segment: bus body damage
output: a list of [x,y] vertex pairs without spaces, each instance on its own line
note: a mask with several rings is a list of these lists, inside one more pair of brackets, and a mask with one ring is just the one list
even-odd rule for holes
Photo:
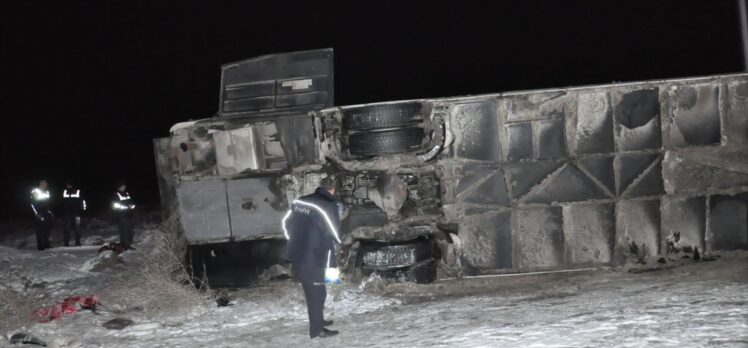
[[169,214],[177,214],[191,249],[188,258],[196,272],[206,269],[212,276],[214,285],[241,285],[252,281],[268,266],[283,262],[282,255],[285,247],[279,222],[288,207],[282,178],[291,168],[313,166],[317,161],[313,126],[307,112],[334,105],[332,48],[269,55],[223,65],[221,71],[221,91],[218,111],[216,116],[175,124],[170,131],[170,137],[154,140],[163,210]]
[[[240,261],[220,255],[224,250],[252,250],[256,274],[269,264],[282,262],[283,236],[279,221],[294,198],[313,192],[322,177],[335,177],[338,195],[348,208],[341,230],[340,265],[351,278],[375,273],[389,279],[429,282],[441,275],[511,272],[604,265],[692,250],[711,252],[748,247],[748,170],[748,77],[744,74],[395,102],[333,107],[332,50],[318,50],[266,56],[224,66],[218,116],[174,125],[170,138],[154,140],[163,205],[179,214],[189,243],[199,247],[199,262],[222,270]],[[243,249],[236,243],[251,243]]]
[[[376,171],[395,175],[415,172],[439,182],[439,214],[417,214],[432,223],[430,231],[440,250],[443,269],[471,274],[526,271],[618,264],[628,261],[646,262],[648,258],[698,249],[703,253],[748,248],[748,221],[744,212],[748,209],[748,140],[748,74],[729,75],[447,98],[429,99],[338,107],[314,112],[320,161],[351,171]],[[381,229],[353,225],[351,247],[357,247],[355,240],[387,240],[392,227]]]

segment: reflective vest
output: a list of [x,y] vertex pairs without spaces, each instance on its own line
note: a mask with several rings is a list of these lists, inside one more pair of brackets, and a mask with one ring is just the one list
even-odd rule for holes
[[63,192],[63,202],[62,207],[64,212],[70,214],[70,213],[74,214],[84,212],[87,208],[86,202],[81,196],[80,189],[65,189]]
[[132,202],[131,196],[126,192],[122,192],[116,191],[113,202],[113,209],[120,212],[133,210],[136,206]]
[[44,190],[40,188],[34,188],[31,192],[31,206],[33,211],[35,215],[44,214],[50,214],[49,208],[50,204],[50,194],[49,190]]

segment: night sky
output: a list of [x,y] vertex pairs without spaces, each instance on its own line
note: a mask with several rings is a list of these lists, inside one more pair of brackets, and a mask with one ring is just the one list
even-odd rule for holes
[[337,105],[411,98],[447,96],[735,72],[742,70],[737,8],[735,0],[669,1],[456,1],[439,5],[431,1],[372,1],[368,6],[359,1],[328,2],[324,1],[129,1],[47,2],[15,0],[2,2],[0,41],[2,93],[1,177],[5,186],[0,199],[0,216],[4,219],[30,218],[26,195],[39,178],[48,178],[58,198],[65,179],[74,178],[97,207],[102,207],[118,178],[125,178],[134,197],[141,203],[159,203],[151,138],[167,136],[171,125],[182,120],[212,116],[217,110],[221,64],[270,53],[329,47],[335,48],[335,100]]

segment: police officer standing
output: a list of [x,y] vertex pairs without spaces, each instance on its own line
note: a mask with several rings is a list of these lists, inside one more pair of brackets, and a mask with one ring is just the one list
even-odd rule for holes
[[50,200],[51,199],[47,181],[45,180],[40,180],[39,185],[31,191],[31,207],[34,213],[36,220],[36,224],[35,228],[36,232],[37,250],[44,250],[51,247],[49,242],[50,232],[54,215],[51,211]]
[[86,209],[86,203],[81,194],[80,189],[76,188],[70,181],[68,181],[62,195],[63,196],[62,207],[64,227],[64,246],[69,246],[71,232],[74,233],[75,243],[76,246],[80,246],[80,226],[82,214]]
[[332,325],[332,321],[324,320],[323,310],[326,297],[325,280],[325,274],[326,268],[337,268],[334,242],[340,243],[337,231],[340,225],[339,206],[335,197],[335,183],[332,179],[326,178],[321,181],[319,186],[314,193],[295,200],[282,222],[283,229],[288,240],[286,257],[292,264],[302,284],[307,304],[310,327],[309,333],[311,338],[320,337],[330,337],[339,333],[335,330],[330,330],[324,327]]
[[117,190],[112,199],[113,200],[112,205],[113,210],[117,217],[118,223],[118,227],[120,238],[120,243],[124,244],[126,249],[131,249],[131,245],[133,242],[133,224],[132,220],[133,210],[136,208],[130,195],[126,190],[126,183],[121,181],[117,185]]

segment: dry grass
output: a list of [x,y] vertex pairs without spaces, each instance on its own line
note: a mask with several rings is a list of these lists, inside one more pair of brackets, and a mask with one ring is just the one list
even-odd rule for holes
[[184,313],[197,307],[207,308],[212,299],[211,292],[207,284],[207,279],[198,280],[193,278],[184,262],[187,251],[187,242],[182,231],[179,219],[177,214],[171,214],[170,218],[164,221],[155,236],[155,245],[150,249],[138,250],[143,263],[141,270],[140,284],[148,295],[143,307],[147,316],[156,316],[162,314]]

